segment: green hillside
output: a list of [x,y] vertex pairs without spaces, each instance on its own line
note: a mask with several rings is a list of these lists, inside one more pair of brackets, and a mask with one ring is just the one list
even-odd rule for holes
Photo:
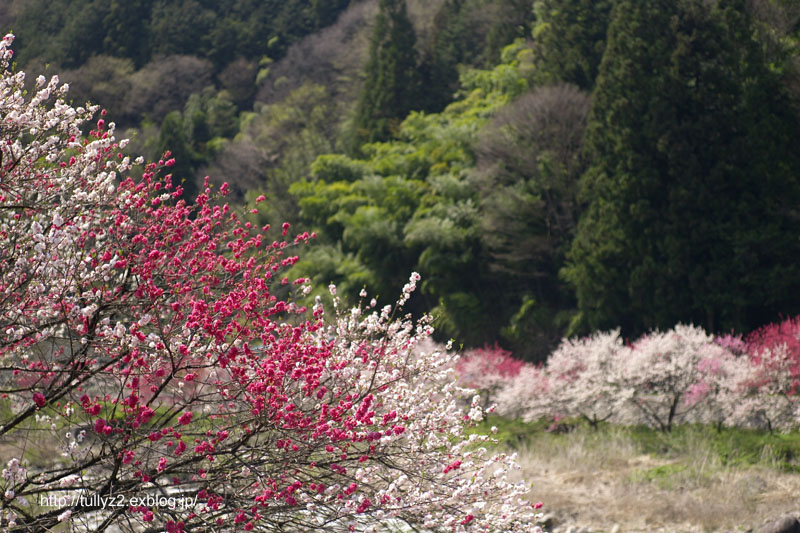
[[355,298],[362,286],[387,298],[398,292],[412,270],[423,275],[422,295],[411,306],[417,312],[434,309],[439,336],[470,345],[499,342],[526,360],[542,360],[563,336],[620,326],[627,337],[689,321],[716,332],[745,331],[800,311],[800,159],[795,146],[800,135],[800,10],[789,0],[674,1],[500,0],[221,1],[173,0],[35,0],[6,2],[0,8],[0,26],[15,33],[18,69],[56,73],[71,85],[71,99],[99,103],[132,140],[131,150],[155,160],[167,149],[177,158],[174,174],[185,181],[188,201],[205,175],[230,183],[237,203],[250,205],[262,193],[268,200],[256,223],[288,223],[319,236],[295,270],[312,276],[319,291],[334,281],[345,298]]

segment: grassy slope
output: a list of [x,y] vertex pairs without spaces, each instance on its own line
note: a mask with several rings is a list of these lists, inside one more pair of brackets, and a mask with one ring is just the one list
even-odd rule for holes
[[800,432],[782,435],[735,429],[723,429],[720,433],[711,427],[685,426],[668,435],[644,428],[601,427],[597,432],[580,424],[560,433],[547,431],[547,423],[526,424],[518,421],[492,418],[481,429],[497,426],[500,440],[518,452],[522,466],[521,478],[533,485],[533,499],[542,501],[551,521],[550,531],[559,532],[580,527],[592,532],[609,531],[631,532],[660,531],[671,532],[750,531],[766,521],[800,509]]

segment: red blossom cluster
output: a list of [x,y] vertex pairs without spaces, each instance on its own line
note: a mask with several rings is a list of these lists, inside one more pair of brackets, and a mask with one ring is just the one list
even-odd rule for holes
[[488,346],[467,350],[461,357],[456,365],[456,371],[463,385],[479,391],[485,405],[489,405],[495,393],[518,375],[524,365],[522,361],[512,357],[512,353],[495,344],[494,346]]

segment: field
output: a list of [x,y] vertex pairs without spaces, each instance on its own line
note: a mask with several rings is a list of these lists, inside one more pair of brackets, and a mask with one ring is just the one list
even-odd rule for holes
[[668,434],[644,428],[602,426],[597,430],[581,424],[563,424],[553,428],[542,422],[529,424],[496,417],[485,421],[484,427],[497,426],[501,444],[518,452],[522,470],[519,476],[533,486],[533,498],[543,502],[551,532],[703,532],[756,531],[760,526],[785,514],[800,512],[800,433],[779,434],[724,428],[720,431],[708,426],[680,426]]

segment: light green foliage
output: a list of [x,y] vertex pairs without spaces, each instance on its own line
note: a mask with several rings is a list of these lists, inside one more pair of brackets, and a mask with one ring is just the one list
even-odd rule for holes
[[475,188],[470,184],[467,171],[475,165],[473,147],[479,131],[493,113],[526,87],[529,55],[523,45],[517,44],[508,49],[505,56],[508,62],[492,70],[464,74],[462,97],[439,114],[411,113],[402,124],[394,141],[364,145],[362,159],[333,155],[320,156],[311,166],[311,179],[293,184],[289,190],[297,199],[303,221],[318,231],[324,242],[341,243],[332,253],[364,267],[347,270],[317,269],[314,276],[317,285],[333,282],[359,288],[366,282],[369,292],[385,295],[398,292],[412,269],[423,275],[423,302],[440,316],[439,325],[445,335],[456,335],[465,342],[477,343],[492,339],[501,325],[501,316],[486,318],[485,310],[496,295],[480,239],[480,216]]
[[311,176],[314,181],[323,181],[332,182],[343,181],[352,182],[364,177],[368,169],[366,164],[361,161],[352,159],[341,154],[322,154],[311,164]]

